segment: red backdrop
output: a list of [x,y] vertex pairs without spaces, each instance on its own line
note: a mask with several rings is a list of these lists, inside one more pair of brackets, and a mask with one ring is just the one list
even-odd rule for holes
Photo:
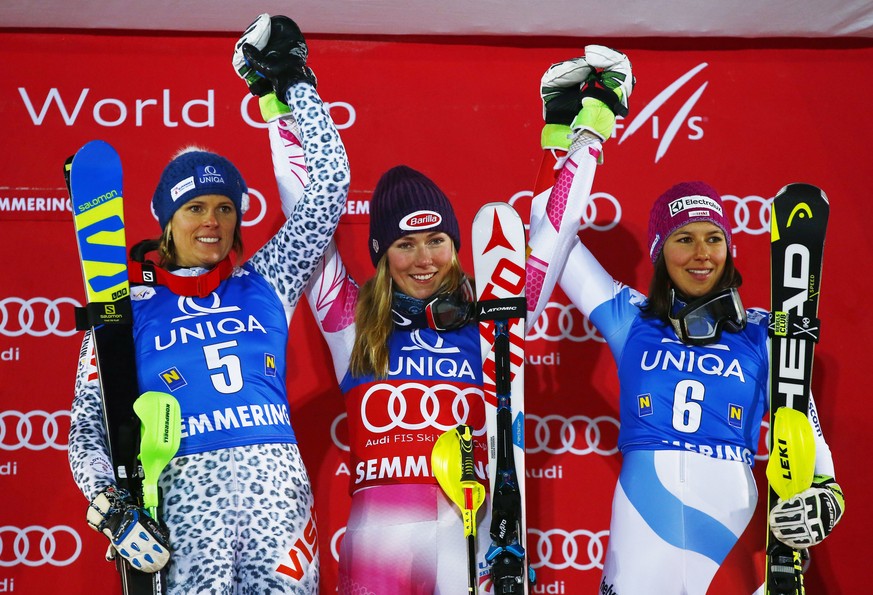
[[[81,334],[74,331],[73,306],[84,299],[62,169],[63,160],[88,140],[101,137],[116,146],[124,163],[129,243],[158,232],[147,205],[161,168],[177,149],[192,142],[226,155],[241,168],[257,201],[245,220],[248,254],[276,230],[281,218],[265,132],[258,127],[257,109],[230,68],[233,36],[144,35],[0,33],[4,56],[0,68],[0,124],[3,130],[0,166],[0,235],[7,250],[0,272],[0,592],[43,593],[63,584],[68,592],[117,593],[115,570],[102,560],[106,540],[85,527],[85,501],[72,481],[65,454],[74,375]],[[807,580],[810,593],[857,593],[866,574],[858,545],[865,539],[862,503],[871,490],[862,455],[851,436],[863,436],[870,408],[865,397],[868,321],[862,302],[873,290],[866,266],[872,248],[866,213],[869,149],[873,120],[864,100],[873,94],[873,45],[869,41],[679,42],[652,40],[608,40],[630,54],[639,83],[630,101],[631,112],[607,144],[583,238],[617,278],[644,290],[650,273],[643,246],[648,205],[667,186],[685,179],[706,179],[725,196],[735,228],[736,260],[746,280],[742,294],[747,305],[768,305],[767,202],[785,183],[804,181],[823,187],[832,205],[820,316],[824,324],[813,377],[820,413],[849,503],[847,517],[831,539],[815,549]],[[351,157],[353,190],[336,239],[353,274],[362,281],[372,272],[365,249],[368,199],[381,172],[400,162],[425,171],[447,192],[457,209],[467,246],[473,213],[486,201],[511,201],[527,219],[530,193],[540,161],[538,77],[550,63],[579,54],[585,43],[605,41],[471,39],[416,42],[312,39],[311,64]],[[596,591],[606,543],[611,499],[621,457],[616,452],[617,385],[611,355],[589,323],[557,292],[527,344],[529,551],[540,578],[536,593],[570,594]],[[324,591],[333,592],[336,580],[335,557],[348,509],[346,424],[328,353],[305,305],[293,320],[288,381],[293,420],[316,492]],[[718,578],[713,593],[751,593],[762,578],[763,517],[758,514],[728,564],[743,568],[741,580]],[[469,250],[462,250],[462,261],[470,269]]]

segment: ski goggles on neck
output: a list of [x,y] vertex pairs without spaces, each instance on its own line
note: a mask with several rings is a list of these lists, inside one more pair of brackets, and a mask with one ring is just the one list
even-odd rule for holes
[[463,327],[473,318],[473,290],[466,277],[456,291],[438,294],[428,301],[425,307],[425,314],[428,326],[436,331],[446,331],[453,330]]
[[[718,341],[723,330],[730,332],[739,332],[745,328],[747,321],[747,316],[736,288],[730,288],[697,299],[689,303],[670,316],[670,320],[680,339],[685,343],[693,345],[704,345],[714,343]],[[674,291],[673,296],[674,304],[676,299]]]

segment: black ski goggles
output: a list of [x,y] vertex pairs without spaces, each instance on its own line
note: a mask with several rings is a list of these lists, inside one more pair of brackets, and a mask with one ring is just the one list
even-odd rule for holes
[[687,304],[669,317],[680,339],[685,343],[693,345],[704,345],[713,343],[718,341],[723,330],[730,332],[739,332],[745,328],[747,321],[747,316],[736,288],[728,288],[717,293],[702,297]]
[[463,327],[472,319],[474,298],[472,288],[468,280],[464,279],[457,291],[437,294],[425,305],[425,311],[428,327],[438,331],[449,331]]

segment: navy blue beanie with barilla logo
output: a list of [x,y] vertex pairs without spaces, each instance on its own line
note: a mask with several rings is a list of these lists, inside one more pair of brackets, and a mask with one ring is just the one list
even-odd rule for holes
[[152,207],[163,230],[180,207],[194,198],[205,195],[214,194],[228,197],[237,209],[238,224],[247,208],[247,187],[238,170],[229,160],[217,154],[195,148],[188,148],[177,154],[164,169],[152,199]]
[[383,174],[376,186],[370,202],[370,238],[369,247],[372,262],[375,266],[391,245],[399,238],[409,234],[421,232],[444,232],[451,238],[457,251],[461,246],[458,222],[449,200],[433,181],[420,172],[404,165],[400,165],[392,168]]

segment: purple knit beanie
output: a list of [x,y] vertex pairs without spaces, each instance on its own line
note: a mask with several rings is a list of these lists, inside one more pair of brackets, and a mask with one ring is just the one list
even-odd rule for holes
[[237,210],[238,223],[247,208],[247,187],[236,167],[227,159],[217,154],[200,150],[185,150],[170,161],[163,171],[152,199],[152,207],[163,230],[179,208],[196,197],[211,194],[221,195],[230,198]]
[[679,228],[689,223],[701,221],[707,221],[719,227],[724,233],[729,253],[731,246],[731,224],[726,216],[723,203],[717,192],[705,182],[693,181],[680,183],[670,188],[656,200],[651,210],[648,227],[648,243],[651,262],[655,263],[662,251],[666,239]]
[[460,249],[460,236],[458,222],[451,204],[445,194],[425,175],[405,165],[399,165],[390,169],[382,175],[373,193],[370,204],[370,238],[369,247],[372,262],[375,266],[393,242],[405,235],[420,232],[444,232],[453,240],[456,250]]

